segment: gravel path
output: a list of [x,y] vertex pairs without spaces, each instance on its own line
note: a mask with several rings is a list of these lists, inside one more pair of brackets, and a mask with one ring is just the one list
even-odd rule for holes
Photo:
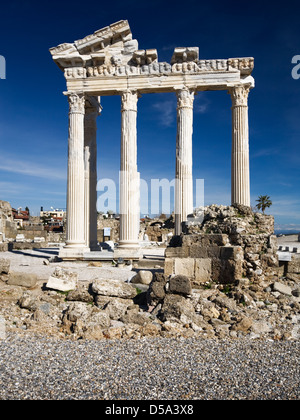
[[27,335],[21,336],[9,334],[5,340],[0,341],[0,400],[48,399],[55,400],[63,399],[146,400],[181,400],[264,399],[299,399],[300,393],[299,357],[300,343],[295,341],[280,342],[248,340],[225,341],[221,340],[175,339],[152,338],[133,340],[115,341],[111,340],[95,341],[65,341]]

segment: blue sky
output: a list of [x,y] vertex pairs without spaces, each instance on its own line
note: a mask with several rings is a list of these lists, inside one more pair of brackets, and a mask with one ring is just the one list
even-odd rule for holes
[[[66,192],[68,118],[68,103],[62,93],[65,89],[65,81],[62,73],[52,60],[48,49],[64,42],[72,42],[121,19],[127,19],[141,49],[157,48],[159,61],[170,61],[174,48],[180,46],[199,46],[201,59],[254,56],[255,61],[254,75],[256,86],[249,94],[251,202],[254,206],[258,195],[269,195],[274,203],[268,212],[274,215],[277,229],[300,230],[300,121],[300,80],[292,79],[292,58],[300,53],[299,2],[287,1],[280,4],[263,1],[242,2],[238,1],[159,1],[139,2],[130,0],[109,2],[91,0],[87,3],[76,1],[29,1],[13,0],[1,5],[0,54],[6,58],[6,80],[0,80],[0,199],[10,201],[15,208],[28,206],[35,215],[41,206],[65,207]],[[231,112],[231,97],[223,91],[200,93],[196,96],[194,110],[193,163],[194,178],[205,179],[205,204],[230,204]],[[173,179],[175,170],[176,114],[175,94],[142,95],[138,105],[138,166],[142,179],[161,178]],[[102,101],[103,111],[98,120],[98,177],[117,179],[120,159],[120,97],[104,97]]]

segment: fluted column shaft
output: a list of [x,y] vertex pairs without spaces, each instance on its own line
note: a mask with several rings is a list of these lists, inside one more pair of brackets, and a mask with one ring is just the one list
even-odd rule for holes
[[100,112],[101,107],[97,98],[94,98],[93,105],[87,101],[85,110],[84,129],[84,150],[85,172],[85,237],[86,245],[92,250],[97,250],[97,118]]
[[192,168],[193,164],[192,157],[192,146],[193,124],[193,112],[194,92],[185,88],[177,92],[177,130],[176,153],[176,172],[175,195],[175,234],[180,235],[182,228],[182,222],[187,220],[187,216],[193,212],[193,185]]
[[245,86],[238,86],[231,89],[230,92],[232,100],[232,170],[231,200],[232,204],[240,204],[250,206],[250,179],[249,156],[249,137],[248,114],[248,101],[249,87]]
[[121,111],[122,115],[121,126],[121,154],[120,177],[120,229],[119,248],[138,248],[139,220],[140,215],[139,196],[139,175],[137,169],[137,109],[138,93],[134,91],[126,91],[121,94],[122,106]]
[[68,172],[67,195],[67,219],[66,242],[66,248],[76,248],[84,250],[87,249],[85,241],[84,230],[84,126],[85,104],[85,99],[84,94],[77,94],[73,93],[68,95],[69,105],[69,128],[68,151]]

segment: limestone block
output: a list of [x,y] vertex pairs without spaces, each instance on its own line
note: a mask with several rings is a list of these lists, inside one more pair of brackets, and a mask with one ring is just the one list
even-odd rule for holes
[[17,234],[16,237],[16,242],[25,242],[25,238],[24,234]]
[[193,278],[195,273],[195,260],[192,258],[174,258],[174,271],[175,275],[183,275],[188,277],[189,278]]
[[96,279],[92,284],[92,288],[93,292],[99,295],[106,296],[118,297],[127,299],[135,297],[137,293],[135,288],[129,284],[123,282],[118,280],[113,280],[109,279],[105,280],[101,279]]
[[174,259],[172,258],[165,258],[164,267],[164,274],[167,276],[169,276],[173,274],[174,272]]
[[195,259],[195,275],[194,280],[196,284],[200,284],[203,283],[208,282],[211,280],[212,272],[212,260],[209,258],[199,258]]
[[238,260],[243,259],[244,255],[241,247],[235,246],[227,246],[225,247],[220,247],[220,258],[222,259],[229,260],[227,259]]
[[275,282],[273,285],[273,290],[289,296],[292,296],[292,289],[290,287],[279,282]]
[[167,247],[165,251],[165,257],[168,258],[184,258],[189,257],[189,248],[187,247]]
[[8,280],[7,284],[12,285],[24,287],[31,288],[35,286],[38,280],[38,278],[36,274],[30,273],[14,272],[10,271]]
[[214,246],[203,246],[200,244],[194,244],[189,247],[190,250],[189,255],[192,258],[220,258],[220,252],[221,248],[218,246],[212,245]]
[[225,246],[228,242],[228,235],[224,234],[208,234],[202,233],[200,234],[193,234],[184,236],[182,240],[182,244],[188,246],[195,244],[201,245],[202,247],[219,246]]
[[76,289],[78,281],[78,274],[74,272],[72,272],[68,270],[57,267],[53,273],[49,278],[47,283],[46,286],[48,288],[65,292],[66,291],[70,291]]

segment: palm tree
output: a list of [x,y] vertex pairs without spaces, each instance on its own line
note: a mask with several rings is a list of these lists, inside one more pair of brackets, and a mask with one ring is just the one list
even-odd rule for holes
[[258,202],[257,207],[259,210],[261,209],[263,213],[264,215],[265,213],[265,209],[270,207],[272,205],[272,201],[271,201],[269,196],[265,195],[264,196],[260,195],[256,201]]

